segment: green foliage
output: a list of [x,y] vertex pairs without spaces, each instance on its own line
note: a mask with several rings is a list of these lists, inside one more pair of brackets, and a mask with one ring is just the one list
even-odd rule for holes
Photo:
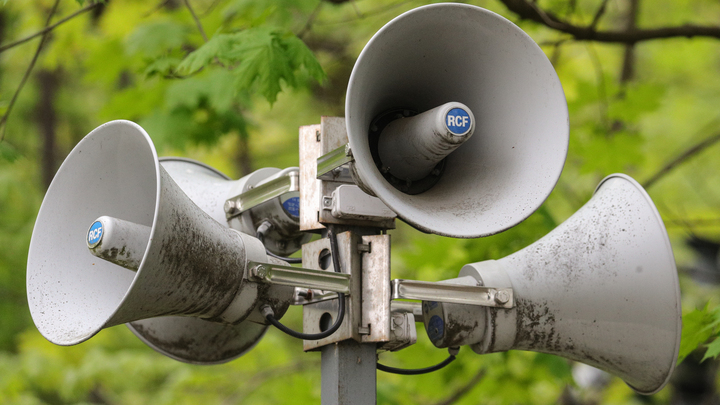
[[702,309],[697,309],[687,313],[683,317],[683,332],[679,354],[678,361],[682,361],[688,355],[701,346],[705,346],[706,350],[702,360],[713,359],[717,358],[720,354],[720,307],[711,308],[709,303]]
[[169,19],[165,20],[155,21],[137,27],[127,39],[127,51],[131,54],[139,54],[148,58],[152,58],[162,56],[166,54],[171,50],[181,47],[186,41],[190,28],[175,21]]
[[250,89],[253,84],[257,85],[256,91],[263,95],[270,103],[274,103],[281,89],[281,81],[293,88],[301,84],[297,71],[303,66],[312,79],[321,80],[325,77],[322,68],[306,45],[292,33],[269,27],[256,27],[230,34],[217,34],[205,44],[187,56],[178,67],[179,74],[193,73],[215,61],[224,66],[231,67],[235,78],[233,85],[239,90]]
[[[184,2],[111,1],[55,29],[8,122],[5,142],[0,142],[0,404],[79,403],[155,404],[320,402],[319,354],[302,352],[301,343],[270,329],[258,346],[239,359],[224,365],[203,367],[179,363],[152,351],[122,326],[106,330],[76,348],[51,346],[32,325],[25,297],[25,268],[32,229],[44,190],[41,180],[43,138],[37,108],[42,97],[36,75],[39,70],[57,73],[55,154],[60,160],[90,129],[112,118],[137,120],[151,135],[161,155],[189,156],[237,177],[243,174],[239,161],[251,168],[297,166],[297,126],[318,123],[322,114],[342,114],[345,87],[355,58],[373,33],[399,13],[427,2],[331,2],[316,0],[189,0],[210,41],[205,42]],[[461,240],[423,234],[401,223],[393,233],[392,277],[432,281],[453,278],[464,264],[507,256],[539,240],[585,203],[599,180],[611,172],[627,172],[643,182],[680,153],[720,130],[717,108],[720,102],[720,40],[684,39],[638,43],[635,47],[635,77],[627,83],[619,82],[624,46],[558,41],[568,37],[529,21],[521,21],[498,2],[473,2],[501,14],[520,25],[551,57],[565,90],[570,116],[570,147],[565,169],[556,189],[540,209],[516,227],[485,239]],[[621,380],[614,378],[605,388],[589,389],[575,385],[572,376],[573,363],[560,357],[528,352],[501,353],[479,356],[464,347],[456,361],[441,372],[411,378],[378,373],[379,404],[442,403],[453,393],[464,391],[455,404],[554,404],[572,392],[587,403],[636,404],[640,402]],[[720,355],[720,309],[705,304],[719,292],[717,287],[701,285],[690,277],[695,257],[683,241],[690,235],[719,240],[720,220],[696,227],[690,219],[717,219],[720,206],[720,161],[716,144],[675,169],[648,190],[667,223],[681,275],[685,308],[704,308],[685,312],[679,361],[699,348],[708,362]],[[718,25],[716,2],[663,0],[652,4],[642,1],[640,25],[646,27],[699,23]],[[26,8],[22,2],[3,2],[3,41],[11,42],[39,30],[53,1],[39,0]],[[33,41],[5,52],[0,64],[0,109],[3,113],[34,52]],[[447,354],[433,346],[418,323],[418,344],[401,352],[380,354],[382,363],[407,368],[422,367],[442,361]],[[536,3],[577,24],[590,24],[601,0],[545,0]],[[609,2],[598,27],[616,30],[624,25],[626,2]],[[78,0],[61,3],[54,21],[94,2]],[[300,308],[293,308],[283,321],[300,330]],[[642,403],[669,403],[673,388],[669,388]]]
[[696,309],[683,315],[683,328],[679,353],[677,361],[681,361],[700,346],[704,344],[714,333],[717,327],[714,312],[708,311],[708,305],[703,309]]
[[0,142],[0,158],[1,158],[12,163],[20,156],[18,151],[11,145],[7,142]]

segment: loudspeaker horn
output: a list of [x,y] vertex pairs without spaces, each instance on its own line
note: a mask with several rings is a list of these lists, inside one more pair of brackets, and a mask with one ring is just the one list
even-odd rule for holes
[[[472,278],[487,286],[512,288],[515,304],[513,309],[470,307],[466,305],[424,305],[426,324],[431,340],[441,345],[470,344],[473,350],[480,354],[510,350],[527,350],[557,355],[588,364],[618,376],[640,394],[656,393],[668,382],[677,361],[681,330],[681,301],[676,267],[671,247],[664,225],[651,199],[638,183],[627,175],[615,174],[604,179],[589,202],[566,221],[539,241],[503,259],[484,261],[464,266],[457,280]],[[462,324],[473,325],[472,332],[456,337],[437,333],[439,325],[447,332]]]
[[[182,361],[205,364],[224,362],[243,354],[262,337],[267,326],[247,321],[253,319],[262,323],[263,317],[255,307],[258,300],[267,295],[277,298],[278,313],[284,313],[292,296],[292,288],[274,288],[270,291],[246,280],[243,274],[249,260],[267,262],[266,250],[259,240],[220,224],[190,200],[161,165],[149,136],[140,126],[128,121],[113,121],[96,128],[76,146],[63,163],[50,186],[40,209],[30,245],[27,272],[28,301],[32,317],[41,334],[55,344],[72,345],[88,339],[104,328],[125,323],[144,341],[159,352]],[[88,228],[100,216],[147,229],[144,251],[130,252],[141,259],[136,269],[119,266],[119,257],[129,253],[120,248],[109,252],[108,261],[91,254],[89,249]]]
[[[486,236],[508,229],[525,219],[541,205],[555,186],[563,167],[568,147],[568,110],[561,84],[549,60],[531,38],[509,20],[489,11],[466,4],[435,4],[414,9],[394,19],[377,32],[362,51],[352,71],[346,96],[346,122],[349,141],[353,156],[356,181],[365,191],[378,197],[405,221],[423,231],[447,236],[467,238]],[[462,103],[471,113],[461,111],[454,118],[468,116],[475,126],[474,134],[442,161],[414,190],[415,181],[391,178],[393,167],[385,167],[379,156],[396,153],[377,150],[387,122],[436,109],[448,103]],[[409,131],[405,142],[410,145],[424,136],[410,137]],[[446,133],[455,134],[448,114]]]
[[311,235],[299,231],[299,213],[286,207],[293,205],[299,206],[299,191],[286,193],[257,205],[237,216],[227,219],[224,207],[227,200],[280,177],[295,173],[300,169],[296,167],[290,167],[282,170],[277,168],[261,168],[237,180],[232,180],[224,174],[208,165],[191,159],[176,157],[161,157],[158,161],[188,197],[205,212],[218,222],[240,231],[254,236],[259,226],[264,222],[268,222],[272,225],[263,240],[266,249],[278,255],[289,256],[301,248],[302,244],[308,242]]

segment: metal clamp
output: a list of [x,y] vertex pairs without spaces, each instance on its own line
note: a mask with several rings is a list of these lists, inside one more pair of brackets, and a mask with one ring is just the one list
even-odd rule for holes
[[296,170],[292,170],[279,177],[257,186],[239,195],[226,200],[224,208],[228,220],[235,217],[256,206],[286,193],[299,191],[299,172]]
[[350,292],[350,276],[349,274],[287,266],[264,263],[249,262],[250,276],[257,281],[273,284],[291,286],[343,293],[349,296]]
[[398,279],[391,280],[392,286],[392,299],[410,299],[426,301],[434,301],[450,303],[475,305],[491,307],[506,308],[514,308],[514,303],[513,290],[510,288],[498,288],[479,286],[419,281]]
[[317,158],[317,179],[347,182],[352,182],[352,178],[349,169],[342,166],[355,160],[354,159],[348,143],[335,149],[328,153]]

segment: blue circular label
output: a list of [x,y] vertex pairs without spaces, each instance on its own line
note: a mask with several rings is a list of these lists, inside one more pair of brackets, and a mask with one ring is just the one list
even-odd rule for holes
[[95,221],[91,226],[88,232],[87,238],[87,242],[89,247],[94,247],[99,244],[102,238],[103,232],[103,224],[99,221]]
[[444,324],[443,319],[436,315],[433,315],[430,319],[426,328],[428,336],[431,341],[436,341],[442,338],[444,334]]
[[282,204],[283,208],[291,215],[295,217],[299,217],[300,211],[300,201],[299,197],[292,197],[285,200]]
[[461,135],[467,133],[471,127],[472,123],[468,112],[461,108],[452,108],[446,115],[445,122],[447,127],[453,134],[457,135]]

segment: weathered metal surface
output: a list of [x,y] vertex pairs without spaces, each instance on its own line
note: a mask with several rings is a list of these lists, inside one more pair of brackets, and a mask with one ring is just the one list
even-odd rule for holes
[[362,191],[359,187],[355,185],[344,184],[339,186],[332,192],[331,196],[323,198],[323,209],[330,212],[333,217],[343,220],[351,220],[374,223],[392,221],[397,215],[391,210],[380,200],[376,197],[371,196]]
[[[366,251],[361,253],[362,257],[362,318],[360,326],[368,329],[368,333],[362,335],[362,342],[387,342],[393,340],[391,315],[390,261],[391,257],[390,244],[390,235],[368,235],[362,237],[362,244],[367,247]],[[407,338],[408,334],[403,335],[397,334],[403,339]]]
[[317,158],[323,155],[321,129],[321,125],[300,126],[299,135],[299,146],[300,154],[299,158],[300,180],[300,231],[316,231],[325,228],[319,221],[319,212],[321,208],[322,189],[321,185],[322,181],[317,179]]
[[323,405],[376,405],[376,369],[377,359],[375,345],[366,343],[361,344],[351,340],[341,342],[322,347],[321,362],[322,373],[321,386],[321,400]]
[[417,334],[414,317],[412,313],[406,313],[392,312],[390,318],[390,340],[381,344],[378,348],[382,350],[393,351],[397,351],[413,345],[417,342]]
[[268,251],[283,256],[288,256],[300,249],[303,243],[309,241],[311,235],[301,232],[299,228],[300,210],[297,173],[299,168],[290,167],[282,170],[274,169],[272,173],[268,168],[258,170],[247,177],[251,177],[244,181],[242,188],[235,188],[233,194],[225,203],[227,208],[234,205],[234,210],[242,213],[238,216],[234,214],[229,217],[228,223],[230,227],[255,236],[260,229],[264,228],[263,242]]
[[[145,318],[173,315],[211,319],[220,316],[237,295],[252,284],[244,280],[244,270],[247,262],[246,247],[255,240],[243,240],[243,236],[219,223],[193,203],[160,165],[150,138],[140,126],[127,121],[113,121],[96,129],[79,143],[60,168],[43,202],[33,234],[28,261],[27,285],[29,307],[37,327],[48,340],[61,345],[77,344],[89,338],[103,328]],[[88,224],[100,215],[108,215],[153,229],[137,273],[89,254],[85,237]],[[224,340],[225,346],[220,345],[193,358],[184,357],[187,352],[172,341],[184,341],[190,345],[199,343],[198,337],[181,335],[194,327],[178,318],[165,323],[174,329],[160,332],[170,339],[165,347],[148,337],[155,349],[192,362],[219,361],[218,352],[234,357],[241,354],[248,346]],[[245,336],[244,330],[253,331],[246,337],[251,340],[259,334],[255,328],[227,326],[233,330],[219,329],[223,336]],[[283,313],[293,295],[291,290],[287,302],[276,300],[270,303]]]
[[391,301],[391,311],[399,313],[410,313],[414,315],[415,322],[424,322],[422,306],[421,302],[403,301]]
[[[107,216],[102,216],[94,221],[88,233],[88,248],[93,255],[130,270],[135,271],[139,268],[150,238],[151,228],[147,226]],[[98,235],[95,241],[91,243],[93,234]]]
[[392,281],[392,299],[413,299],[425,301],[432,301],[493,307],[510,308],[514,307],[513,292],[511,288],[500,288],[471,285],[453,284],[446,282],[430,282],[410,280],[396,279]]
[[[542,204],[555,186],[563,167],[568,147],[569,130],[567,106],[562,86],[552,65],[541,48],[517,26],[495,13],[466,4],[435,4],[412,10],[398,17],[377,32],[362,51],[353,69],[348,85],[345,110],[348,136],[355,161],[356,170],[363,183],[406,222],[426,232],[449,236],[468,238],[491,235],[514,226],[526,218]],[[461,102],[471,109],[477,122],[474,136],[445,159],[444,174],[430,190],[411,196],[397,189],[386,180],[373,157],[368,134],[374,119],[385,111],[401,108],[421,112],[451,100]]]
[[287,171],[283,171],[281,175],[271,180],[262,183],[245,192],[234,197],[229,198],[224,205],[227,218],[232,218],[263,203],[287,193],[295,192],[299,191],[299,175],[297,169]]
[[656,392],[666,384],[675,366],[680,341],[681,321],[680,295],[674,258],[662,220],[647,194],[637,182],[624,175],[613,175],[603,180],[592,199],[569,219],[538,242],[504,259],[466,265],[463,271],[476,271],[485,284],[503,284],[502,278],[510,281],[516,296],[516,307],[512,309],[488,309],[486,337],[482,343],[474,346],[474,350],[483,353],[513,349],[530,350],[558,355],[586,363],[617,375],[638,392],[648,394]]
[[234,187],[241,187],[249,176],[239,180],[231,180],[228,176],[205,164],[191,159],[174,157],[159,157],[159,162],[185,194],[200,208],[218,222],[222,224],[226,222],[223,204]]
[[482,341],[485,335],[486,327],[485,319],[487,311],[486,307],[433,301],[423,301],[424,326],[430,340],[437,348],[456,347],[476,344]]
[[[408,181],[412,182],[423,179],[433,171],[438,163],[472,137],[475,126],[475,121],[469,108],[461,103],[450,102],[423,112],[415,116],[398,118],[388,124],[379,135],[378,144],[378,160],[374,163],[381,166],[381,171],[392,174],[396,179],[404,182]],[[469,114],[469,122],[463,122],[467,128],[463,133],[455,133],[449,129],[446,121],[446,117],[452,109],[460,109]]]
[[284,266],[266,263],[260,263],[250,262],[251,276],[259,281],[271,284],[283,285],[343,293],[350,296],[350,275],[348,274],[302,268],[290,266]]
[[[311,341],[303,341],[303,347],[304,351],[315,350],[326,345],[352,338],[358,342],[362,340],[359,329],[362,321],[362,294],[361,285],[362,277],[361,256],[356,247],[362,242],[362,234],[354,232],[344,232],[337,235],[338,240],[339,258],[343,273],[350,274],[351,286],[351,295],[346,298],[346,311],[344,320],[339,329],[330,336],[324,339]],[[337,299],[309,304],[303,307],[303,332],[308,333],[318,333],[323,331],[321,324],[328,326],[335,322],[337,311]],[[334,271],[332,261],[328,255],[330,251],[329,239],[320,239],[303,246],[303,267],[307,268],[322,269],[328,271]]]
[[183,362],[195,364],[218,364],[227,362],[243,355],[257,344],[267,330],[267,326],[247,321],[234,325],[221,324],[190,317],[171,316],[147,319],[131,322],[127,324],[130,330],[146,344],[164,355]]
[[227,219],[224,207],[228,203],[228,199],[247,192],[269,180],[284,176],[289,173],[297,172],[297,168],[287,168],[282,170],[275,168],[261,168],[237,180],[230,180],[227,176],[208,166],[190,159],[165,157],[159,159],[162,165],[190,199],[204,211],[219,223],[226,224],[231,228],[254,236],[258,227],[265,221],[271,222],[272,226],[265,236],[265,242],[267,249],[276,254],[287,256],[299,250],[302,244],[308,240],[310,235],[301,234],[298,228],[299,218],[284,208],[283,203],[295,196],[299,198],[299,191],[289,192],[258,205],[254,206],[252,210]]
[[330,180],[318,180],[318,159],[331,152],[345,146],[348,142],[344,118],[334,117],[322,117],[320,125],[300,127],[300,230],[307,231],[316,231],[324,228],[324,224],[338,224],[350,226],[367,226],[388,229],[394,228],[394,218],[383,218],[376,220],[349,218],[340,218],[333,216],[332,211],[324,209],[325,198],[330,198],[337,187],[347,183],[349,179],[344,170],[340,172]]
[[317,158],[317,179],[330,180],[345,182],[351,182],[352,180],[347,167],[342,167],[353,160],[349,145],[345,144]]

